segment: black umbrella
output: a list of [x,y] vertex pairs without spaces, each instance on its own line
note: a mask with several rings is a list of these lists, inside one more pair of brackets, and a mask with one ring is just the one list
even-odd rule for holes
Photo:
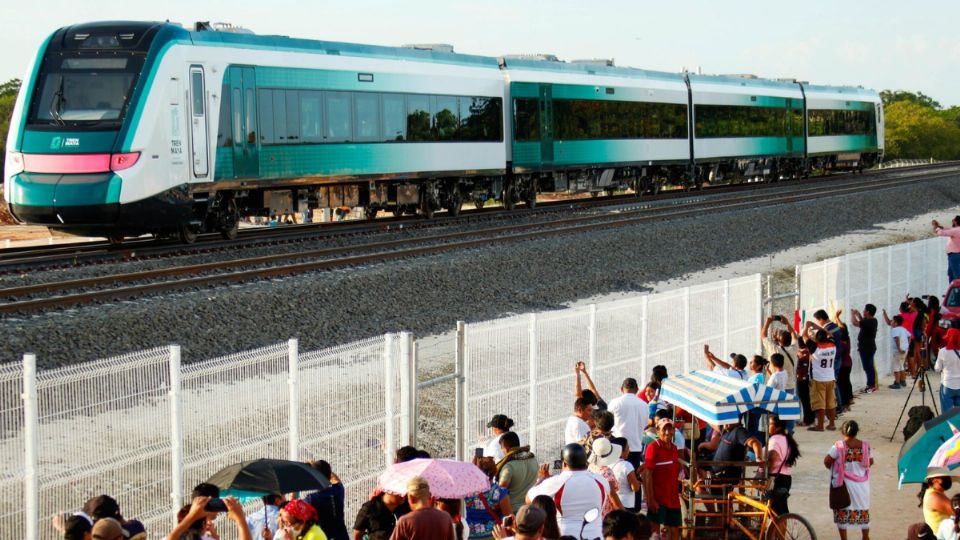
[[330,486],[330,482],[315,469],[306,463],[286,460],[266,459],[259,459],[234,464],[222,469],[210,477],[207,482],[217,486],[223,490],[233,492],[272,494],[283,494],[301,491],[323,490]]

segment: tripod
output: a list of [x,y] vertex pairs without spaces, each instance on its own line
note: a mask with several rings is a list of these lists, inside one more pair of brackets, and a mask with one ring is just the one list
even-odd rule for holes
[[937,397],[935,394],[927,372],[929,367],[929,342],[921,357],[921,364],[918,368],[916,374],[913,378],[913,383],[910,391],[905,399],[901,413],[890,437],[891,443],[895,437],[908,405],[913,392],[920,385],[920,390],[922,407],[926,405],[926,395],[929,392],[932,405],[936,416],[940,416],[937,404]]

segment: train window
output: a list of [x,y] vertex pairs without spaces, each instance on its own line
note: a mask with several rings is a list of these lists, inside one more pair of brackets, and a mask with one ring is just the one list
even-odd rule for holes
[[242,145],[243,139],[243,126],[241,116],[243,111],[242,96],[241,92],[239,88],[234,88],[232,95],[232,104],[231,104],[233,115],[233,145]]
[[322,128],[322,93],[318,91],[300,91],[300,121],[301,137],[304,142],[322,142],[323,131]]
[[285,90],[286,135],[288,143],[296,143],[300,141],[300,121],[299,92],[295,90]]
[[373,93],[356,93],[354,96],[354,124],[355,140],[360,141],[376,141],[380,140],[379,129],[380,125],[379,116],[380,107],[379,102],[379,94]]
[[232,147],[231,123],[230,98],[230,85],[224,84],[221,91],[220,110],[218,124],[218,132],[217,147]]
[[496,98],[478,97],[460,97],[460,126],[457,140],[464,141],[497,141],[501,140],[502,111],[500,106],[501,100]]
[[245,114],[246,129],[247,137],[246,142],[249,144],[257,144],[256,133],[256,102],[254,98],[254,90],[248,87],[245,91],[245,105],[246,109]]
[[273,109],[273,91],[269,89],[259,89],[258,94],[259,110],[260,138],[261,144],[273,144],[276,142],[274,130]]
[[325,92],[325,106],[326,128],[325,138],[326,142],[346,142],[352,140],[351,95],[349,92]]
[[403,95],[389,94],[382,95],[382,104],[383,112],[382,116],[383,126],[382,132],[384,141],[404,141],[406,132],[406,107],[405,100]]
[[553,100],[554,131],[558,139],[571,140],[602,139],[636,139],[640,138],[665,139],[686,138],[686,106],[681,104],[590,100]]
[[864,135],[873,135],[876,131],[875,113],[872,106],[866,110],[827,110],[817,109],[808,111],[808,130],[810,136]]
[[281,90],[275,90],[272,92],[273,104],[273,120],[275,139],[275,143],[280,144],[284,144],[288,143],[286,135],[287,133],[286,120],[286,106],[285,91]]
[[515,132],[514,136],[516,141],[531,141],[540,139],[539,124],[539,103],[537,99],[514,99],[514,106]]
[[433,110],[436,111],[433,118],[434,139],[443,141],[456,140],[457,134],[459,123],[459,115],[458,98],[451,96],[433,96],[435,106]]
[[696,134],[697,138],[738,137],[787,137],[786,119],[787,111],[786,107],[765,107],[714,105],[696,105]]
[[421,95],[409,95],[407,98],[407,140],[414,141],[425,141],[432,140],[430,125],[430,109],[429,96]]
[[191,70],[191,86],[192,105],[193,116],[204,116],[204,96],[203,73],[199,68],[195,70]]

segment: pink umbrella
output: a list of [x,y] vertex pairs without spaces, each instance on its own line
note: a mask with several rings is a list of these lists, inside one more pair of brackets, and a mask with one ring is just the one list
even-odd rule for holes
[[440,498],[463,498],[488,490],[491,484],[488,476],[473,464],[449,459],[415,459],[410,461],[391,465],[378,479],[379,486],[385,491],[402,495],[406,494],[408,481],[417,475],[423,478],[429,483],[431,495]]
[[929,463],[928,467],[946,467],[952,469],[956,467],[960,462],[960,431],[951,423],[949,424],[954,435],[944,442],[937,450]]

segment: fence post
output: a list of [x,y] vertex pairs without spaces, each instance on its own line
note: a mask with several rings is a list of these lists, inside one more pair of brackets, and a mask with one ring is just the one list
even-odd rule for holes
[[39,460],[39,416],[36,369],[36,354],[28,353],[23,356],[23,387],[24,441],[24,523],[25,538],[32,540],[39,538],[39,521],[40,517],[38,464]]
[[850,320],[850,313],[851,309],[850,302],[850,258],[849,254],[845,254],[841,259],[841,263],[843,266],[843,285],[842,304],[841,309],[843,309],[844,319],[848,321]]
[[384,389],[385,411],[385,442],[384,447],[385,463],[392,463],[395,454],[394,431],[394,418],[395,414],[394,405],[394,360],[393,356],[394,334],[386,334],[384,348]]
[[722,307],[723,311],[722,318],[722,329],[721,352],[723,354],[728,354],[729,348],[729,323],[730,311],[729,288],[729,280],[724,280],[722,290]]
[[640,350],[641,368],[639,373],[643,374],[648,373],[646,358],[647,360],[648,320],[648,304],[649,296],[645,294],[641,300],[641,352]]
[[762,339],[760,335],[760,329],[764,321],[763,317],[762,282],[763,276],[757,272],[756,277],[756,297],[760,300],[756,310],[756,318],[758,325],[755,329],[754,335],[755,343],[755,349],[759,354],[763,354]]
[[529,434],[528,443],[530,447],[535,453],[539,450],[537,446],[537,407],[538,351],[537,316],[534,312],[529,318],[529,392],[529,412],[528,416]]
[[589,309],[588,336],[588,370],[595,377],[596,360],[597,352],[597,304],[590,304]]
[[772,276],[768,274],[765,281],[765,290],[764,295],[761,300],[762,308],[761,321],[765,321],[766,317],[772,313]]
[[683,324],[683,372],[687,374],[690,370],[690,360],[689,356],[690,350],[690,287],[684,287],[683,292],[683,299],[682,303],[683,307],[683,315],[684,319]]
[[456,329],[455,352],[455,454],[456,460],[463,461],[466,454],[465,427],[466,415],[466,393],[468,381],[465,371],[465,321],[457,321]]
[[288,342],[288,374],[289,396],[289,426],[288,430],[289,460],[294,461],[299,461],[299,444],[300,440],[299,431],[300,388],[299,371],[299,361],[298,338],[291,338]]
[[181,351],[181,346],[173,344],[169,346],[170,408],[171,480],[171,493],[172,515],[176,515],[183,503],[184,485],[184,457],[182,413]]
[[802,293],[801,288],[802,285],[801,280],[801,265],[795,265],[795,275],[794,288],[795,292],[794,301],[794,305],[795,313],[799,312]]
[[400,392],[400,411],[401,421],[400,442],[404,445],[410,445],[411,390],[410,369],[410,353],[412,337],[411,333],[405,331],[400,333],[399,356]]
[[417,441],[417,419],[419,416],[419,397],[418,374],[418,348],[419,344],[417,340],[413,339],[410,345],[410,361],[409,365],[410,395],[410,402],[409,406],[411,415],[408,420],[410,437],[409,445],[416,447]]

